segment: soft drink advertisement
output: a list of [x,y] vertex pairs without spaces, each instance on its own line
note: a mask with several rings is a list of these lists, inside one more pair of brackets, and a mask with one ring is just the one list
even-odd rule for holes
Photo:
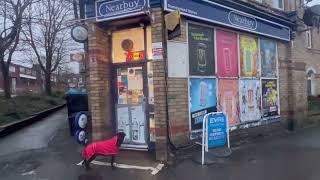
[[205,78],[202,79],[198,78],[191,78],[189,83],[190,89],[190,101],[191,121],[191,129],[192,131],[201,130],[202,128],[202,123],[204,115],[211,112],[216,112],[217,108],[216,91],[216,81],[215,79]]
[[237,80],[224,79],[220,79],[219,82],[218,90],[219,98],[219,104],[218,106],[219,112],[223,112],[227,115],[228,121],[230,126],[235,125],[239,123],[239,118],[238,114],[239,108],[239,92],[238,94],[239,86],[239,81]]
[[241,72],[241,76],[244,77],[259,77],[260,73],[260,64],[258,54],[258,39],[253,37],[240,35],[240,52]]
[[260,49],[262,68],[262,77],[269,77],[273,78],[277,77],[277,57],[276,52],[277,54],[276,47],[277,47],[276,42],[270,40],[264,39],[260,39]]
[[230,32],[217,30],[216,32],[217,46],[217,67],[218,65],[217,73],[219,77],[238,77],[238,50],[237,35],[236,33],[232,33]]
[[278,115],[278,101],[277,84],[277,80],[262,80],[262,99],[263,113],[263,117],[275,116]]
[[260,81],[258,80],[240,80],[240,118],[241,122],[245,122],[257,120],[261,119],[261,88]]
[[215,73],[214,49],[214,33],[213,29],[208,28],[197,25],[189,24],[188,40],[189,42],[189,71],[190,75],[201,76],[213,76]]

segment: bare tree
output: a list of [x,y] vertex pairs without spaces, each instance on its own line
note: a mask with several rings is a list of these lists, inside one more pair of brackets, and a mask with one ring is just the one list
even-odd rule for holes
[[19,43],[21,28],[22,28],[24,13],[27,7],[31,5],[33,1],[31,0],[2,0],[0,4],[0,19],[3,20],[0,27],[0,66],[4,81],[3,81],[5,96],[7,98],[11,98],[11,85],[9,75],[9,68],[13,55],[16,50]]
[[69,50],[70,44],[72,42],[69,33],[69,20],[72,19],[73,8],[72,4],[68,1],[64,0],[41,0],[38,2],[33,4],[29,9],[29,16],[28,20],[27,27],[23,32],[26,40],[32,48],[37,62],[41,68],[44,73],[45,79],[45,91],[47,95],[51,95],[52,88],[51,79],[52,75],[57,69],[61,64],[63,64]]

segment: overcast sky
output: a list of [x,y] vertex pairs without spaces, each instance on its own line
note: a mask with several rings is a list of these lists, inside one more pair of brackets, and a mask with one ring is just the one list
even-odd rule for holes
[[312,2],[308,3],[308,6],[311,6],[316,4],[320,4],[320,0],[313,0]]

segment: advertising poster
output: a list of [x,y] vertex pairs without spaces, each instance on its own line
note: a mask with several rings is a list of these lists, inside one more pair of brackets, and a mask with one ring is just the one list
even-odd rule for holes
[[189,83],[190,87],[190,100],[191,122],[191,131],[201,130],[202,128],[202,123],[204,115],[211,112],[216,112],[217,108],[216,91],[216,81],[215,79],[205,78],[191,78]]
[[262,101],[263,113],[263,117],[267,117],[274,116],[278,115],[278,97],[277,84],[277,80],[262,80]]
[[238,114],[239,106],[239,93],[238,95],[239,87],[239,80],[221,79],[220,78],[218,88],[219,104],[218,108],[219,112],[223,112],[227,115],[228,121],[230,126],[235,125],[239,123],[239,118]]
[[218,69],[217,73],[219,77],[238,77],[238,50],[237,35],[236,33],[232,33],[230,32],[217,30],[216,32],[217,46],[217,63]]
[[189,54],[189,71],[190,75],[199,76],[211,76],[215,74],[215,70],[214,47],[214,33],[213,29],[208,28],[197,25],[189,24],[188,32]]
[[244,77],[259,77],[260,73],[260,64],[258,54],[258,42],[257,38],[246,36],[241,35],[240,38],[240,54],[241,72],[241,76]]
[[260,49],[262,73],[262,77],[266,77],[273,78],[277,77],[277,54],[276,47],[277,49],[276,42],[270,40],[264,39],[260,39]]
[[137,67],[135,68],[119,68],[117,71],[117,76],[118,96],[118,104],[140,104],[143,100],[144,96],[143,91],[143,80],[142,69],[141,67]]
[[258,80],[240,80],[240,121],[243,122],[247,122],[261,119],[261,88],[260,81]]

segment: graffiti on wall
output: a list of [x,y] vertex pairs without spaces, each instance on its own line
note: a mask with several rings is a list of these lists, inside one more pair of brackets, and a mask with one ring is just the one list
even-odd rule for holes
[[253,80],[249,79],[251,80],[240,80],[240,121],[243,122],[258,120],[261,118],[261,88],[260,81],[258,80]]
[[260,64],[258,54],[258,39],[253,37],[241,35],[240,38],[240,54],[241,72],[241,76],[244,77],[259,77],[260,73]]
[[226,79],[220,79],[219,82],[218,90],[219,96],[219,105],[218,107],[219,111],[224,112],[227,116],[229,125],[231,126],[239,123],[239,118],[238,114],[239,108],[239,97],[238,93],[239,89],[239,82],[238,80]]

